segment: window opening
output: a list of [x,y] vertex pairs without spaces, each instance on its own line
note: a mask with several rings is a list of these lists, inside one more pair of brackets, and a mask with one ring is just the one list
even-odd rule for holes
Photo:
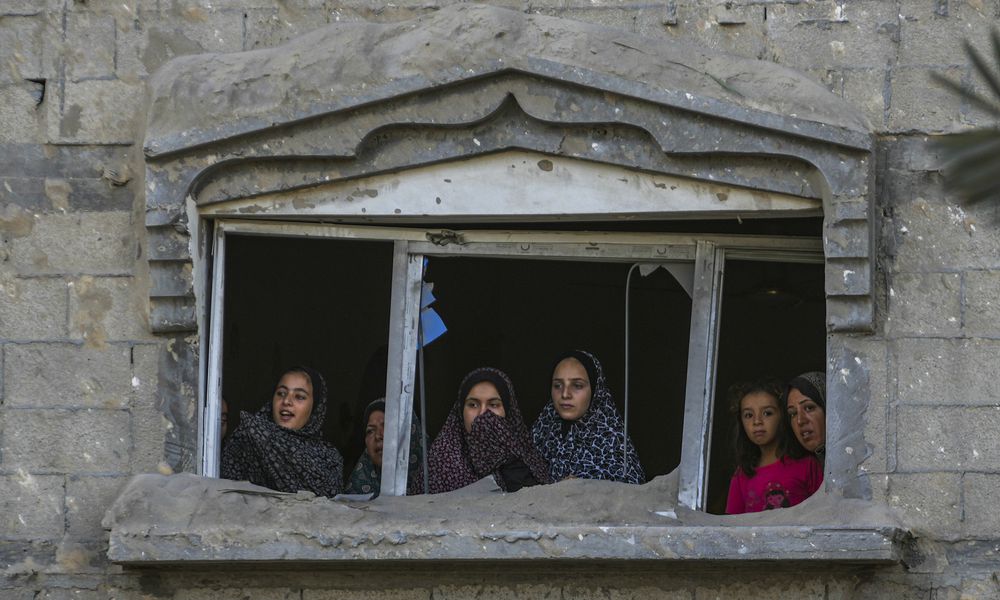
[[824,275],[824,265],[775,261],[733,259],[727,255],[721,309],[709,468],[707,512],[724,514],[729,483],[736,466],[733,458],[732,443],[734,416],[729,412],[727,390],[734,383],[772,375],[786,381],[802,372],[825,369],[826,349]]
[[[480,258],[431,257],[424,278],[434,283],[435,307],[448,326],[448,333],[424,348],[429,438],[433,438],[442,426],[453,403],[459,382],[466,373],[480,366],[496,366],[510,375],[529,428],[550,398],[552,358],[565,349],[580,348],[593,352],[602,362],[619,411],[624,412],[624,314],[625,282],[632,263]],[[691,304],[690,296],[669,272],[660,268],[646,277],[632,277],[630,297],[632,323],[629,432],[648,475],[668,473],[680,462]]]
[[274,384],[283,369],[300,364],[311,366],[324,374],[330,391],[327,421],[324,425],[324,438],[337,445],[347,464],[353,466],[363,446],[359,422],[366,404],[384,394],[393,242],[229,235],[226,241],[222,393],[229,406],[229,432],[236,429],[240,410],[254,412],[269,398]]
[[[729,306],[742,287],[739,265],[733,268],[735,286],[722,298],[725,259],[734,264],[813,262],[817,309],[813,317],[819,361],[824,354],[821,240],[811,238],[698,235],[640,232],[448,231],[276,222],[221,220],[216,222],[203,437],[203,474],[218,473],[218,410],[223,397],[236,396],[230,411],[259,407],[279,370],[289,362],[306,362],[325,370],[332,389],[328,438],[342,448],[348,467],[361,452],[361,441],[352,439],[363,405],[382,388],[387,400],[382,493],[399,494],[405,484],[410,416],[424,394],[428,400],[428,442],[437,433],[452,403],[457,384],[467,371],[487,363],[505,369],[514,379],[526,417],[532,421],[548,399],[550,357],[569,347],[584,347],[601,357],[621,411],[624,398],[624,285],[634,264],[662,266],[632,280],[630,312],[637,326],[630,329],[630,435],[650,476],[679,469],[678,502],[691,507],[705,508],[711,470],[731,461],[709,461],[719,441],[712,437],[717,355],[721,356],[718,393],[728,384],[731,351],[717,349],[732,342],[726,328],[719,338],[720,306]],[[449,333],[425,349],[426,377],[417,378],[417,339],[422,281],[435,283],[435,310],[445,319]],[[273,283],[290,274],[299,279],[315,278],[318,292],[301,299]],[[294,352],[284,350],[274,341],[284,334],[295,340]],[[771,280],[759,270],[747,273],[747,280],[761,284]],[[253,326],[267,318],[268,334]]]

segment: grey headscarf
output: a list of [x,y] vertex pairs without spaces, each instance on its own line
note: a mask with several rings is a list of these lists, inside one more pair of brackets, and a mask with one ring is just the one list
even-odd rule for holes
[[[788,394],[792,389],[796,389],[805,396],[812,400],[826,412],[826,376],[824,372],[814,371],[801,374],[793,378],[788,384],[786,388],[785,398],[787,399]],[[821,446],[817,447],[814,453],[821,462],[825,464],[825,440]]]

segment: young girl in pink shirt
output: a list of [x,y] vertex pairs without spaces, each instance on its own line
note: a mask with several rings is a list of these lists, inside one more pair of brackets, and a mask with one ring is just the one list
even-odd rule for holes
[[736,384],[729,389],[730,406],[738,418],[735,424],[735,449],[738,466],[731,480],[726,511],[728,515],[794,506],[812,495],[822,485],[823,473],[818,461],[811,453],[805,456],[787,430],[779,402],[783,387],[781,381],[766,379],[754,382]]

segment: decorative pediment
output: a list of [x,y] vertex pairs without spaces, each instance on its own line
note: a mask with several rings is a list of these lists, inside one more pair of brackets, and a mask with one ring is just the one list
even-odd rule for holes
[[[528,152],[759,194],[821,201],[824,220],[829,326],[835,330],[870,330],[873,322],[870,202],[872,136],[856,110],[805,76],[771,63],[720,55],[679,44],[578,22],[464,3],[403,24],[332,24],[278,48],[233,54],[184,57],[167,64],[153,79],[145,142],[147,211],[152,279],[151,318],[155,332],[196,329],[187,219],[195,210],[207,215],[225,204],[307,198],[314,208],[341,183],[511,152]],[[672,213],[667,201],[644,209],[659,219]],[[362,216],[363,202],[337,212],[339,217]],[[468,205],[455,210],[475,220],[476,208]],[[616,213],[616,198],[608,198],[607,214]],[[574,214],[571,198],[558,212]],[[304,218],[320,218],[316,211],[303,211]],[[784,202],[780,210],[792,210],[796,202]],[[803,211],[815,210],[809,202],[800,202]]]

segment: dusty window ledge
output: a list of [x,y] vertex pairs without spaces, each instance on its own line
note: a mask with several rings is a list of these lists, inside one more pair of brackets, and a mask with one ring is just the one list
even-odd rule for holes
[[184,474],[171,476],[141,475],[132,479],[105,517],[105,528],[110,529],[109,559],[122,565],[139,566],[210,563],[327,562],[370,560],[507,560],[514,559],[704,561],[800,560],[871,564],[899,562],[906,533],[887,508],[862,501],[817,497],[792,509],[734,517],[719,517],[672,507],[665,499],[675,497],[676,488],[673,476],[660,477],[642,487],[592,481],[570,481],[504,495],[483,482],[451,494],[405,498],[382,498],[370,503],[339,503],[305,494],[280,494],[245,484]]

